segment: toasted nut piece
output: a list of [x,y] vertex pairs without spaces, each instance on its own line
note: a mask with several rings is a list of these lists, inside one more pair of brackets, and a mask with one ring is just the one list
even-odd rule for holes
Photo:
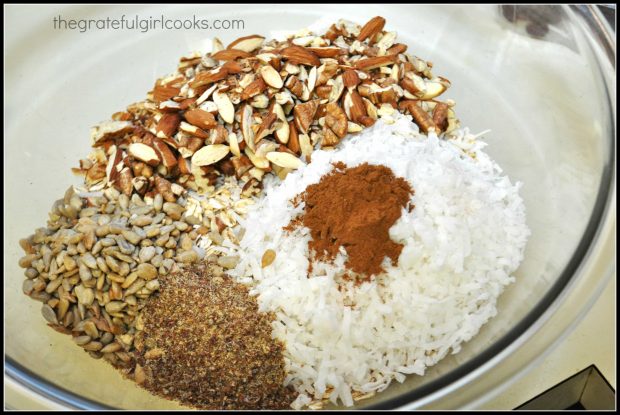
[[449,81],[442,79],[433,79],[433,80],[425,82],[426,90],[425,94],[420,99],[426,100],[434,98],[440,95],[447,89],[449,85]]
[[174,155],[170,149],[167,144],[165,144],[162,140],[158,138],[153,138],[153,146],[157,151],[159,156],[162,161],[162,163],[165,167],[170,168],[174,167],[178,163]]
[[352,69],[347,69],[343,74],[343,82],[345,87],[349,89],[354,88],[360,83],[360,80],[358,75],[356,71]]
[[315,54],[320,58],[336,58],[347,53],[346,50],[339,47],[307,47],[307,50]]
[[295,45],[293,45],[283,49],[281,52],[282,57],[294,64],[298,64],[312,66],[317,66],[317,67],[321,65],[319,58],[316,54],[304,47]]
[[298,135],[297,128],[294,121],[290,121],[288,122],[289,126],[289,140],[287,144],[287,146],[290,150],[298,155],[301,153],[299,140]]
[[217,60],[224,61],[232,61],[241,58],[247,58],[251,56],[251,54],[242,50],[230,49],[225,49],[211,55],[212,58]]
[[315,100],[314,100],[301,104],[297,104],[294,108],[294,117],[296,124],[300,132],[306,133],[311,125],[318,108],[318,102]]
[[438,102],[433,111],[433,115],[432,119],[437,129],[438,133],[446,130],[448,123],[448,113],[449,107],[446,103]]
[[181,174],[190,174],[191,170],[186,159],[181,155],[180,154],[177,160],[179,168],[179,170]]
[[240,125],[243,138],[246,144],[252,149],[254,149],[255,143],[254,136],[255,138],[254,130],[252,130],[252,119],[253,109],[249,104],[245,104],[241,112],[240,121]]
[[260,140],[273,132],[275,130],[272,127],[278,116],[272,112],[264,116],[261,124],[256,132],[255,139],[254,138],[255,143],[259,142]]
[[235,156],[230,159],[233,165],[235,172],[236,178],[240,178],[248,171],[254,166],[250,159],[245,155]]
[[191,88],[197,88],[211,84],[219,81],[225,79],[228,75],[227,71],[223,68],[219,68],[211,71],[199,72],[189,84]]
[[391,55],[395,55],[403,53],[405,53],[407,49],[407,45],[399,43],[397,43],[393,45],[388,49],[387,48],[386,54]]
[[178,130],[181,120],[181,116],[177,113],[164,113],[158,123],[156,129],[159,136],[160,132],[165,137],[172,137]]
[[425,95],[427,91],[426,84],[423,79],[419,76],[413,73],[409,73],[400,81],[400,86],[412,94],[416,96],[421,97]]
[[234,108],[232,103],[230,99],[226,93],[222,93],[216,90],[213,94],[213,100],[217,106],[218,111],[223,120],[227,123],[232,124],[234,121]]
[[279,121],[276,126],[275,135],[276,138],[280,143],[285,144],[289,141],[290,130],[289,125],[283,110],[282,106],[276,103],[273,108],[273,112],[277,117]]
[[249,158],[253,165],[261,169],[268,169],[269,167],[269,162],[266,158],[261,155],[256,153],[253,151],[248,147],[246,147],[245,152],[248,158]]
[[157,190],[157,193],[161,194],[165,201],[170,202],[176,202],[176,197],[172,191],[172,184],[167,180],[159,176],[155,176],[155,186]]
[[264,92],[267,87],[267,85],[263,79],[259,77],[244,88],[241,94],[241,100],[244,101],[255,96]]
[[382,31],[386,22],[384,18],[380,16],[376,16],[369,20],[361,29],[357,37],[357,41],[363,41],[374,36]]
[[419,126],[422,131],[426,133],[430,130],[436,128],[432,118],[431,118],[427,112],[420,108],[417,102],[413,100],[404,100],[399,103],[400,107],[408,110],[412,117],[415,123]]
[[271,162],[276,165],[284,168],[297,169],[303,164],[299,158],[287,152],[280,152],[274,151],[266,154],[266,158]]
[[226,141],[228,142],[231,152],[234,156],[240,156],[240,148],[237,135],[236,133],[228,133],[227,139]]
[[131,169],[128,167],[124,167],[119,174],[119,178],[118,180],[120,189],[125,195],[130,196],[132,192],[133,188],[132,179],[133,181],[133,175]]
[[333,146],[339,143],[340,140],[338,136],[330,129],[326,126],[325,126],[323,130],[323,136],[321,142],[321,147],[324,147]]
[[153,100],[158,103],[168,100],[178,95],[180,91],[180,88],[170,86],[166,86],[158,85],[153,89]]
[[123,153],[121,149],[114,146],[110,147],[111,155],[108,160],[108,163],[106,167],[106,176],[109,183],[114,183],[117,179],[119,171],[119,167],[123,167],[121,166],[122,158]]
[[128,146],[128,151],[130,155],[150,165],[156,166],[160,163],[160,159],[156,152],[154,148],[145,144],[139,143],[133,143]]
[[339,138],[337,139],[342,139],[347,133],[348,121],[346,115],[344,111],[335,101],[331,103],[327,104],[326,109],[325,121],[325,125]]
[[228,130],[222,125],[218,124],[215,128],[210,130],[209,137],[207,141],[208,144],[223,144],[227,142],[228,136]]
[[191,160],[192,165],[199,166],[207,166],[215,163],[219,161],[225,157],[230,151],[229,145],[219,144],[214,145],[209,145],[202,148],[194,153]]
[[194,109],[189,111],[186,111],[184,115],[187,122],[195,126],[203,129],[207,129],[214,128],[217,124],[217,122],[212,114],[206,111],[199,109]]
[[347,115],[348,119],[354,122],[360,122],[360,117],[367,116],[367,112],[363,101],[360,95],[354,90],[348,92],[345,96],[343,104],[344,104],[344,110]]
[[250,53],[261,47],[263,43],[265,38],[259,35],[251,35],[243,37],[237,39],[228,45],[227,49],[234,49],[239,50]]
[[270,65],[266,65],[260,68],[260,74],[266,84],[274,88],[278,89],[282,88],[283,84],[282,79],[277,71]]
[[355,67],[360,70],[367,71],[384,66],[391,65],[398,61],[398,55],[385,55],[383,56],[379,56],[362,59],[355,62]]
[[301,98],[303,94],[303,84],[296,75],[292,75],[288,77],[288,78],[285,85],[288,90],[298,98]]

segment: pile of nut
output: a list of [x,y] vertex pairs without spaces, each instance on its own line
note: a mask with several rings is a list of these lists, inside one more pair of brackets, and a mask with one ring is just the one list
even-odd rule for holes
[[72,335],[75,342],[96,358],[104,358],[118,367],[131,367],[133,363],[131,352],[135,332],[140,329],[139,313],[149,296],[159,289],[159,277],[175,270],[177,262],[187,264],[197,262],[204,254],[193,246],[198,234],[187,221],[183,198],[179,198],[176,203],[164,201],[161,194],[146,200],[134,194],[131,198],[111,187],[105,190],[102,196],[80,196],[70,187],[63,199],[54,202],[47,228],[37,229],[34,235],[19,242],[26,254],[18,263],[27,270],[22,292],[43,303],[41,311],[49,326],[60,332]]
[[126,111],[113,114],[112,119],[93,128],[92,139],[96,151],[73,171],[84,175],[90,190],[97,190],[112,185],[128,196],[134,193],[149,197],[159,192],[167,201],[173,201],[184,188],[206,193],[212,190],[220,176],[234,176],[251,188],[258,188],[265,173],[276,173],[281,179],[290,171],[309,161],[314,148],[335,146],[348,133],[354,133],[372,125],[380,117],[397,109],[410,114],[421,130],[448,133],[458,127],[452,101],[440,102],[435,99],[450,86],[449,80],[431,74],[432,64],[412,55],[406,54],[407,46],[396,42],[396,33],[384,30],[385,18],[375,17],[363,26],[341,21],[333,25],[321,36],[302,31],[284,41],[265,41],[264,37],[255,35],[239,38],[225,48],[217,38],[213,43],[213,50],[205,55],[195,54],[181,59],[176,72],[158,80],[146,100],[129,106]]

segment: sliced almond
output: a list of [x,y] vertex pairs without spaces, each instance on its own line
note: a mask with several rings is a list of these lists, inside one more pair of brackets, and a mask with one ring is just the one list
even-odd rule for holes
[[240,125],[243,139],[250,149],[254,149],[255,143],[254,136],[255,138],[254,130],[252,130],[252,119],[253,109],[249,104],[245,104],[241,112],[240,121]]
[[230,99],[226,93],[222,93],[216,90],[213,94],[213,100],[217,107],[219,114],[226,123],[232,124],[234,121],[234,113],[235,111],[232,103]]
[[321,64],[318,56],[306,48],[301,46],[294,45],[284,48],[281,52],[282,57],[294,64],[298,64],[312,66],[320,66]]
[[193,154],[191,161],[192,165],[199,166],[207,166],[215,163],[219,161],[225,157],[230,151],[230,147],[228,145],[220,144],[216,144],[214,145],[208,145],[200,149]]
[[266,84],[274,88],[279,89],[283,87],[283,81],[279,74],[273,67],[269,65],[261,66],[260,73],[261,77],[262,77]]
[[142,143],[133,143],[129,145],[128,150],[129,154],[135,158],[140,160],[150,165],[156,166],[161,162],[154,148]]
[[247,148],[246,146],[245,153],[252,163],[255,166],[262,169],[268,169],[269,167],[269,160],[262,156],[257,154],[248,147]]
[[348,119],[354,122],[359,122],[360,117],[367,116],[367,113],[365,105],[360,95],[355,91],[349,91],[345,96],[343,103],[344,109]]
[[153,100],[158,103],[168,100],[178,95],[180,91],[180,88],[170,86],[166,86],[158,85],[153,90]]
[[343,74],[343,82],[345,87],[349,89],[354,88],[361,82],[359,77],[356,71],[352,69],[347,69]]
[[122,137],[129,133],[134,131],[134,127],[131,121],[107,121],[99,124],[91,129],[91,136],[93,144]]
[[208,133],[193,125],[186,122],[181,122],[179,126],[179,130],[184,133],[190,134],[190,135],[204,139],[209,137]]
[[289,127],[288,122],[284,113],[282,106],[276,103],[274,106],[273,111],[276,116],[280,122],[275,131],[275,135],[277,139],[280,143],[284,144],[288,143],[290,131]]
[[313,53],[320,58],[336,58],[342,55],[346,54],[346,50],[338,47],[308,47],[307,50]]
[[310,93],[314,90],[317,80],[317,67],[313,66],[309,72],[307,82],[307,86],[308,90]]
[[198,88],[204,86],[209,85],[215,82],[225,79],[228,75],[227,71],[221,67],[214,70],[203,72],[198,73],[194,78],[188,85],[192,88]]
[[413,73],[407,73],[401,81],[399,85],[406,90],[415,96],[419,97],[423,97],[427,92],[427,87],[424,79],[417,75]]
[[265,37],[258,35],[251,35],[249,36],[241,37],[234,41],[229,45],[227,49],[233,49],[240,50],[245,52],[250,53],[260,48],[263,44]]
[[205,91],[195,102],[195,103],[198,107],[200,105],[208,99],[215,90],[217,87],[216,83],[206,90]]
[[271,162],[276,165],[284,168],[297,169],[303,165],[303,164],[299,158],[287,152],[280,152],[274,151],[266,154],[266,158]]
[[181,122],[181,116],[177,113],[167,113],[163,114],[158,123],[156,129],[159,136],[159,132],[165,137],[172,137],[178,130],[179,126]]
[[[107,179],[109,183],[113,183],[116,181],[119,172],[117,166],[121,165],[122,159],[122,150],[114,145],[110,148],[110,156],[105,170]],[[88,168],[82,167],[83,170],[88,170]],[[88,167],[92,167],[92,164]]]
[[230,149],[232,154],[237,157],[241,155],[237,135],[234,133],[229,133],[228,136],[228,141]]
[[386,22],[384,18],[380,16],[376,16],[369,20],[361,29],[357,37],[357,41],[363,41],[374,36],[382,31]]
[[289,139],[287,145],[288,148],[293,152],[299,155],[301,152],[298,134],[296,126],[294,121],[290,121],[288,122],[289,128]]
[[310,158],[313,151],[313,147],[311,143],[310,138],[308,134],[300,134],[299,137],[299,141],[301,153],[303,158],[305,158],[306,162],[310,162]]
[[251,54],[242,50],[230,49],[225,49],[211,55],[212,58],[221,61],[230,61],[242,58],[247,58],[251,56]]
[[379,56],[367,58],[359,60],[355,63],[355,67],[360,70],[367,71],[396,63],[398,59],[398,55],[386,55],[384,56]]
[[195,126],[203,129],[207,129],[214,128],[217,124],[217,122],[212,114],[208,112],[201,109],[192,109],[194,110],[186,111],[184,115],[187,122]]
[[215,37],[212,42],[212,46],[211,53],[213,54],[225,49],[223,44],[219,38],[217,37]]
[[440,95],[447,89],[449,85],[449,81],[445,80],[437,79],[432,79],[434,80],[424,82],[426,89],[425,94],[420,98],[424,100],[432,99]]
[[339,100],[341,96],[344,91],[344,86],[343,77],[344,76],[340,75],[334,79],[327,81],[327,85],[333,86],[331,91],[327,102],[333,102]]
[[156,150],[162,161],[162,164],[167,168],[171,168],[176,166],[177,162],[176,158],[170,149],[167,144],[165,144],[162,140],[158,138],[153,138],[153,146]]

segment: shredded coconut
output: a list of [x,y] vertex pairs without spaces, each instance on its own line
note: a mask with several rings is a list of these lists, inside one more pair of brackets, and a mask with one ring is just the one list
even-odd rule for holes
[[[529,231],[525,223],[525,208],[519,193],[520,183],[512,184],[497,165],[482,151],[483,143],[464,131],[451,140],[440,139],[433,134],[423,136],[408,116],[393,114],[394,123],[386,124],[380,120],[372,127],[347,140],[335,151],[315,151],[309,164],[292,173],[282,182],[270,177],[264,181],[264,195],[241,222],[246,231],[237,252],[241,259],[232,273],[237,280],[250,285],[262,311],[273,311],[277,318],[273,323],[274,335],[286,345],[287,383],[292,384],[300,394],[292,407],[300,408],[312,401],[328,398],[333,402],[353,405],[352,393],[382,392],[393,379],[401,383],[408,374],[424,375],[426,367],[433,365],[449,353],[457,353],[463,343],[477,334],[481,326],[496,314],[496,300],[506,286],[515,280],[511,275],[521,262]],[[385,273],[361,284],[341,278],[347,253],[343,249],[332,263],[315,262],[308,276],[308,228],[300,227],[289,233],[282,228],[303,211],[304,203],[294,206],[290,200],[331,170],[337,160],[353,167],[365,162],[387,166],[410,183],[415,192],[411,200],[415,207],[411,213],[405,210],[390,231],[391,238],[404,246],[396,266],[384,260]],[[261,269],[261,258],[266,249],[273,249],[277,256],[270,266]]]

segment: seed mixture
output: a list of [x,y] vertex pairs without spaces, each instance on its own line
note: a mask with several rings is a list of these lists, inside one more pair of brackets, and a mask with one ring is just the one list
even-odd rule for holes
[[228,276],[214,276],[208,267],[200,266],[170,274],[162,278],[160,294],[146,305],[143,315],[144,327],[136,336],[137,362],[135,377],[137,382],[151,392],[202,409],[287,409],[295,398],[293,390],[284,386],[285,373],[282,355],[282,345],[271,337],[270,317],[258,312],[256,299],[250,296],[246,287],[236,284]]
[[19,242],[26,254],[18,263],[25,269],[24,293],[42,304],[41,314],[51,328],[67,335],[94,358],[103,358],[153,394],[199,409],[319,409],[328,401],[350,406],[410,374],[421,374],[449,352],[456,353],[495,312],[495,302],[520,262],[528,232],[518,190],[481,149],[485,144],[461,128],[451,100],[439,101],[451,82],[432,73],[433,64],[412,54],[385,26],[385,19],[377,15],[362,26],[341,19],[319,35],[304,29],[284,39],[268,40],[259,35],[242,36],[225,47],[217,37],[210,52],[183,56],[174,72],[157,80],[145,98],[91,129],[92,153],[71,170],[83,178],[84,186],[73,186],[53,204],[47,225]]

